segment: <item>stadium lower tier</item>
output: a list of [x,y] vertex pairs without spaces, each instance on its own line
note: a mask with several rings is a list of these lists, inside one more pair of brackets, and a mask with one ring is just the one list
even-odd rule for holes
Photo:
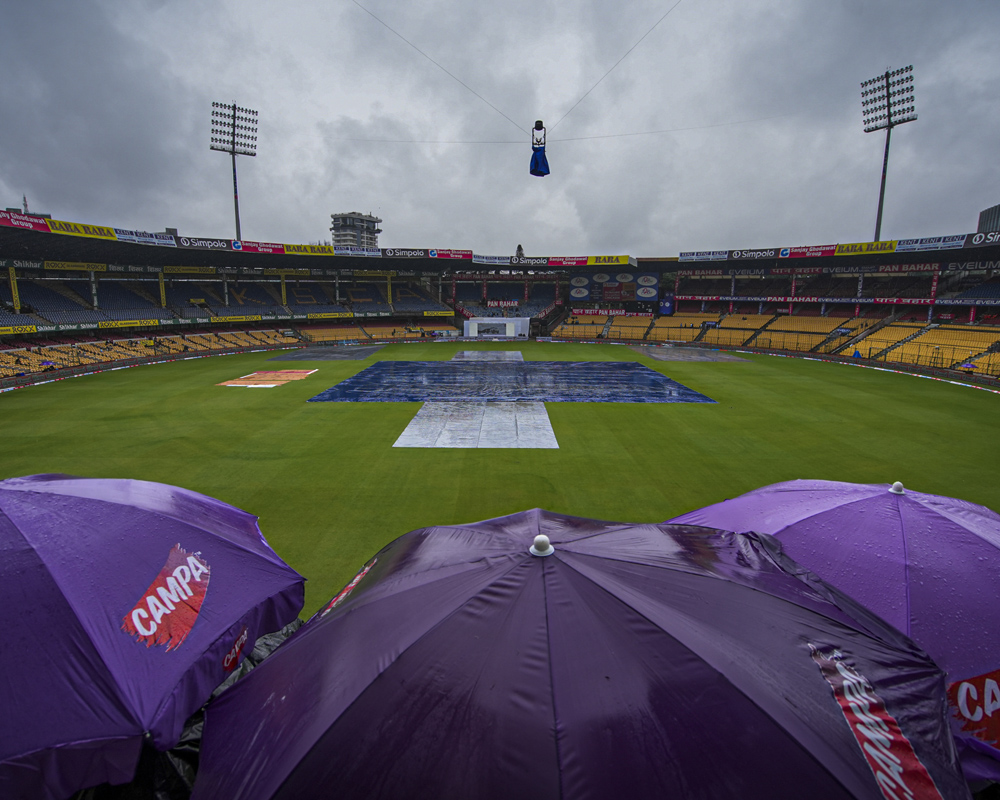
[[[1000,380],[1000,325],[902,322],[891,317],[881,319],[775,315],[727,315],[696,313],[651,318],[607,315],[568,317],[550,333],[554,339],[657,344],[692,344],[713,347],[838,356],[882,363],[951,370]],[[246,349],[290,347],[314,344],[366,344],[428,339],[461,334],[455,326],[441,323],[422,325],[393,321],[358,324],[306,324],[277,329],[236,328],[168,335],[146,334],[129,337],[116,335],[21,339],[6,339],[0,343],[0,380],[108,363]]]
[[1000,325],[902,321],[893,317],[865,318],[706,313],[680,313],[659,318],[615,316],[579,316],[567,318],[552,331],[552,337],[557,339],[669,344],[692,343],[721,348],[745,348],[769,351],[831,355],[936,369],[945,369],[1000,379]]
[[366,343],[430,338],[443,335],[457,335],[458,331],[454,326],[440,324],[409,326],[400,323],[395,325],[357,326],[308,326],[274,329],[236,329],[168,335],[147,334],[125,338],[66,337],[25,340],[8,340],[0,345],[0,379],[21,377],[67,369],[120,362],[133,362],[137,359],[173,358],[190,353],[194,355],[237,350],[302,346],[312,343]]

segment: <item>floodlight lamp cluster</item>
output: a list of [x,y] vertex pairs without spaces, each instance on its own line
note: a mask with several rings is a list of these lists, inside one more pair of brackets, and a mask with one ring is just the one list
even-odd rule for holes
[[229,104],[212,102],[212,135],[210,149],[237,155],[255,156],[257,135],[258,111]]
[[915,112],[912,65],[901,69],[887,72],[880,76],[861,83],[862,91],[862,111],[865,132],[873,132],[917,119]]

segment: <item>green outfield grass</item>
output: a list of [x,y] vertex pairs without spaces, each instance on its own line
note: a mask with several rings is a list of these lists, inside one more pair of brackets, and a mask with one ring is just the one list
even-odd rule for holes
[[[658,521],[774,482],[800,478],[889,483],[900,479],[910,489],[962,498],[1000,510],[1000,395],[941,382],[844,365],[749,354],[743,363],[659,362],[620,346],[523,342],[506,344],[424,344],[388,346],[364,362],[272,362],[273,352],[206,358],[121,370],[0,394],[0,478],[53,471],[91,477],[138,478],[183,486],[221,499],[258,515],[262,530],[276,551],[308,579],[305,614],[309,614],[342,587],[368,558],[395,537],[421,526],[475,521],[537,507],[588,517],[639,522]],[[463,349],[519,349],[527,360],[636,360],[716,400],[717,404],[547,404],[559,450],[392,449],[392,444],[419,408],[419,403],[306,403],[307,399],[380,359],[441,360]],[[215,385],[259,369],[318,369],[311,377],[273,389],[228,388]]]

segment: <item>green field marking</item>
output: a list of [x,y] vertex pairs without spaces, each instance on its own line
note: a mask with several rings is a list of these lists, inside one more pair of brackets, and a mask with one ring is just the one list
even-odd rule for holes
[[[274,368],[273,353],[262,352],[151,365],[66,380],[0,395],[0,478],[55,471],[89,477],[137,478],[179,485],[222,499],[259,516],[262,530],[277,553],[308,578],[305,615],[334,595],[377,550],[399,535],[425,525],[470,522],[537,507],[589,517],[641,522],[658,521],[778,481],[806,478],[875,483],[900,481],[913,490],[959,497],[999,510],[1000,396],[942,382],[822,362],[745,354],[751,363],[659,362],[623,346],[523,342],[479,344],[390,345],[363,361],[296,362],[295,367],[319,371],[272,392],[223,391],[214,384],[252,372]],[[559,450],[465,450],[391,447],[418,409],[420,403],[307,403],[317,392],[364,369],[375,360],[445,360],[466,349],[520,350],[526,360],[634,360],[718,401],[714,404],[546,403]]]

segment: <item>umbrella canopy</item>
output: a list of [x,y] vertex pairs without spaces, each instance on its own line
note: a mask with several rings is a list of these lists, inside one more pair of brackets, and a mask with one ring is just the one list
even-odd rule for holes
[[635,525],[580,519],[537,510],[475,524],[414,530],[383,549],[329,604],[252,673],[208,706],[195,798],[429,798],[811,797],[836,798],[968,797],[945,721],[943,673],[911,641],[783,556],[772,538],[664,525]]
[[964,768],[970,779],[1000,779],[1000,645],[994,637],[1000,628],[1000,515],[985,507],[957,499],[911,491],[898,484],[859,484],[814,480],[798,480],[768,486],[676,518],[672,522],[732,530],[765,532],[777,536],[790,556],[913,638],[948,674],[952,721]]
[[304,600],[304,579],[279,559],[261,535],[254,516],[212,498],[173,486],[134,480],[85,479],[55,474],[0,480],[0,606],[8,616],[0,637],[0,796],[7,798],[64,798],[83,787],[131,780],[144,739],[163,750],[176,743],[185,721],[237,665],[259,636],[295,620]]

